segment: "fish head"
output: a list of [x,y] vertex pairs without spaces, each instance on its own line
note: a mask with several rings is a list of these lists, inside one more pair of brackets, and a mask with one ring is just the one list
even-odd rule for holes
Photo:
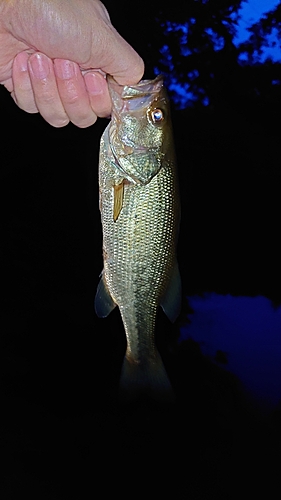
[[170,147],[172,146],[171,127],[168,98],[163,83],[163,78],[159,76],[152,80],[143,80],[132,86],[119,86],[112,77],[108,77],[108,84],[112,102],[112,112],[109,130],[109,141],[116,167],[128,180],[137,184],[147,184],[159,171],[164,164]]

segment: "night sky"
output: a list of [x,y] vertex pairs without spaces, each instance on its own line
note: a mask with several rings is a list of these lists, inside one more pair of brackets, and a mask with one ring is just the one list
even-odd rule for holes
[[[146,400],[123,406],[116,401],[119,377],[126,344],[122,323],[117,309],[103,321],[95,316],[93,302],[102,266],[102,237],[99,212],[97,179],[99,140],[108,120],[101,119],[92,127],[80,130],[71,124],[62,129],[54,129],[38,115],[29,115],[18,109],[4,88],[0,88],[1,134],[1,241],[0,252],[2,295],[1,362],[1,446],[5,461],[1,491],[3,500],[17,498],[25,493],[37,499],[87,498],[103,488],[104,496],[119,493],[125,496],[171,496],[176,499],[236,499],[249,489],[252,495],[265,492],[268,498],[279,472],[281,375],[280,368],[281,345],[280,192],[280,132],[277,126],[281,103],[279,90],[272,85],[265,98],[255,99],[242,92],[231,99],[220,83],[219,98],[213,106],[188,106],[181,110],[172,102],[173,123],[182,201],[182,216],[178,255],[183,287],[183,304],[181,316],[173,326],[160,310],[156,332],[157,343],[176,394],[175,405],[161,406]],[[273,69],[269,64],[265,72],[256,67],[246,81],[264,81]],[[121,19],[109,0],[106,4],[116,22]],[[136,29],[145,21],[145,12],[138,6],[139,19]],[[149,67],[156,66],[158,61],[153,59]],[[236,80],[230,91],[234,96]]]

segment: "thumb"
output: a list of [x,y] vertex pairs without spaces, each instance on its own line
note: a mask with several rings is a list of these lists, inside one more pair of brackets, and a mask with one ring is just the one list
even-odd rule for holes
[[138,54],[122,37],[111,24],[110,34],[109,32],[107,38],[107,43],[105,43],[103,57],[101,57],[101,64],[100,69],[105,73],[110,75],[121,85],[133,85],[139,82],[143,76],[144,72],[144,63],[142,59]]

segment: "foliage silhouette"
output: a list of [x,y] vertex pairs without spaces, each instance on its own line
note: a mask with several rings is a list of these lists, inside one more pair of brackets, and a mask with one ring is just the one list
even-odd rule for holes
[[[156,73],[161,72],[166,77],[166,81],[174,101],[179,107],[192,106],[217,106],[220,102],[229,101],[235,103],[241,100],[264,101],[268,102],[271,91],[274,101],[280,92],[280,64],[269,60],[262,64],[259,58],[263,47],[271,43],[266,36],[276,29],[281,39],[281,9],[280,5],[266,15],[249,29],[250,40],[237,47],[234,43],[242,0],[192,0],[188,2],[177,0],[166,4],[157,0],[153,2],[146,0],[134,5],[133,10],[129,0],[119,0],[117,9],[112,0],[106,0],[105,3],[108,8],[115,26],[143,57],[146,65],[146,77],[151,78]],[[181,95],[186,97],[181,100]]]

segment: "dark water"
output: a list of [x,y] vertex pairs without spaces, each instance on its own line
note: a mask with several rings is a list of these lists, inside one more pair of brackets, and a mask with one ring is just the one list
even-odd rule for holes
[[280,404],[281,394],[281,307],[274,307],[272,303],[268,298],[260,296],[254,297],[219,295],[214,292],[200,296],[188,297],[188,302],[194,313],[189,315],[190,323],[182,328],[180,340],[190,338],[199,343],[202,353],[214,362],[218,364],[237,376],[251,396],[264,410],[271,410]]

